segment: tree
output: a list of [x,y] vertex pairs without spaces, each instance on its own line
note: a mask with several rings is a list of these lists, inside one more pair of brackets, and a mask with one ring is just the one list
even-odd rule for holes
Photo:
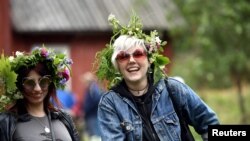
[[236,86],[238,91],[240,108],[242,113],[242,122],[246,123],[246,112],[244,106],[244,100],[242,94],[242,85],[244,81],[250,82],[250,63],[247,62],[250,60],[250,48],[249,44],[250,38],[250,2],[247,0],[241,0],[237,1],[231,0],[208,1],[196,0],[189,0],[185,1],[181,0],[176,0],[176,4],[178,5],[188,24],[185,29],[176,29],[171,32],[173,36],[178,36],[179,39],[174,42],[175,46],[182,47],[182,49],[195,50],[201,59],[200,68],[201,70],[198,78],[201,85],[214,84],[214,86],[224,86],[230,82]]

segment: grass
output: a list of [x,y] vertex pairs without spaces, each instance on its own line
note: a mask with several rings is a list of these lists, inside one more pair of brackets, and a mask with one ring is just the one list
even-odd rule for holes
[[[239,100],[237,92],[235,88],[228,88],[230,89],[218,90],[203,90],[199,91],[199,93],[204,100],[217,114],[220,120],[221,124],[242,124],[241,121],[242,115],[241,117],[241,112],[239,104]],[[248,86],[246,84],[244,88],[243,87],[243,92],[244,106],[246,110],[246,112],[249,116],[250,110],[250,102],[249,104],[250,98],[250,88],[246,87]],[[248,122],[244,124],[249,124],[250,122],[249,120]]]
[[[201,97],[217,114],[221,124],[250,124],[250,97],[250,89],[249,84],[243,87],[243,91],[244,106],[247,114],[248,120],[246,123],[242,123],[242,115],[239,104],[238,96],[236,88],[232,88],[220,90],[210,89],[206,89],[198,90],[197,92]],[[198,134],[194,132],[193,128],[191,128],[192,131],[196,139],[196,141],[202,141]]]

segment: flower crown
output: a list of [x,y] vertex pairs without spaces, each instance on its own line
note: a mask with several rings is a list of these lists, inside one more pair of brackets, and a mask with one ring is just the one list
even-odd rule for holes
[[64,89],[67,81],[68,81],[71,75],[71,72],[70,65],[73,63],[71,59],[66,58],[66,55],[61,53],[54,53],[56,52],[52,49],[49,49],[44,46],[42,47],[37,47],[32,50],[31,54],[25,54],[22,52],[17,51],[15,55],[16,55],[16,57],[12,57],[12,56],[9,58],[11,63],[12,69],[15,71],[19,70],[19,68],[24,66],[29,67],[35,66],[38,62],[41,62],[46,61],[47,66],[50,71],[52,75],[51,76],[52,81],[56,87],[57,88],[59,88]]
[[162,42],[160,39],[156,30],[152,31],[151,31],[149,35],[143,33],[142,28],[143,26],[140,19],[139,18],[135,13],[133,13],[129,22],[127,26],[122,26],[113,14],[109,14],[108,20],[113,30],[113,36],[112,36],[109,44],[106,44],[106,48],[98,52],[97,51],[95,64],[97,67],[97,71],[96,73],[98,78],[102,81],[108,81],[109,88],[116,84],[120,81],[122,80],[121,75],[121,74],[117,72],[117,71],[112,64],[111,59],[112,54],[114,49],[113,44],[115,39],[121,35],[126,35],[133,36],[139,39],[143,39],[146,47],[149,60],[153,64],[154,83],[158,82],[161,78],[166,76],[164,72],[165,65],[169,63],[169,59],[161,54],[159,52],[163,52],[163,48],[166,44],[166,41]]
[[42,47],[36,47],[30,54],[26,54],[22,52],[18,51],[15,54],[15,56],[6,57],[2,54],[0,61],[0,111],[3,111],[6,105],[8,105],[14,101],[23,97],[21,93],[17,88],[16,83],[17,75],[19,74],[15,73],[22,67],[30,67],[35,66],[38,62],[42,62],[45,61],[48,68],[52,75],[51,76],[52,81],[54,84],[56,88],[64,89],[67,81],[68,81],[71,75],[71,71],[70,66],[73,63],[71,59],[66,58],[66,54],[56,53],[55,54],[54,50],[46,48],[45,46]]

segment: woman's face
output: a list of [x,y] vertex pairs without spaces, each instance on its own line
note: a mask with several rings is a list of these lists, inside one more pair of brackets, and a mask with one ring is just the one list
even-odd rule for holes
[[39,75],[36,71],[32,70],[31,70],[28,75],[28,76],[23,79],[23,82],[24,94],[23,94],[25,99],[27,100],[28,104],[43,104],[43,101],[48,93],[48,88],[51,82],[49,76],[43,76],[43,77]]
[[147,55],[144,49],[140,46],[135,46],[137,47],[133,47],[126,51],[123,51],[119,52],[116,58],[117,63],[118,65],[118,69],[122,75],[124,79],[127,83],[133,83],[133,84],[142,82],[147,80],[147,71],[150,65],[148,60]]

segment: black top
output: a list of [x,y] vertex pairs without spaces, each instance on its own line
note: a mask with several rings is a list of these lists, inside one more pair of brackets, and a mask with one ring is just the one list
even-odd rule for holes
[[111,89],[123,97],[125,97],[131,100],[135,105],[139,113],[139,115],[142,119],[143,133],[143,141],[160,141],[156,132],[150,119],[151,115],[152,103],[152,95],[154,92],[155,86],[154,88],[153,83],[150,83],[154,81],[149,81],[149,86],[148,89],[147,93],[141,96],[135,96],[129,91],[127,86],[124,80],[116,86]]

